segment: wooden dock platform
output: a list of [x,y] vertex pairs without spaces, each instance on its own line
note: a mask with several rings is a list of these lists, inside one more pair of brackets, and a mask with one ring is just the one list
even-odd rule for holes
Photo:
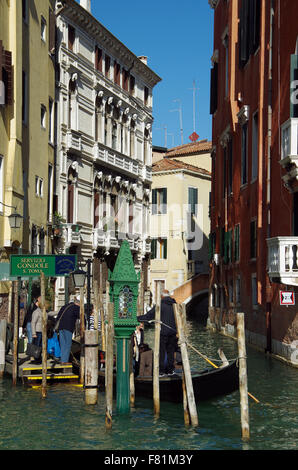
[[[33,361],[30,360],[26,354],[19,354],[18,361],[18,379],[22,380],[23,383],[27,385],[38,385],[42,380],[42,364],[37,364]],[[52,382],[59,382],[64,381],[77,383],[80,376],[74,373],[72,365],[62,365],[58,363],[53,359],[48,359],[47,364],[47,381]],[[13,355],[7,354],[5,362],[5,373],[12,376],[13,362]]]

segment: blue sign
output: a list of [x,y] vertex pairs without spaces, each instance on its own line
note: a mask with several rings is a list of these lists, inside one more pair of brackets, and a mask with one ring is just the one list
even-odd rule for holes
[[75,271],[77,263],[77,256],[75,255],[56,255],[55,258],[55,272],[56,276],[60,276],[71,273],[71,272]]

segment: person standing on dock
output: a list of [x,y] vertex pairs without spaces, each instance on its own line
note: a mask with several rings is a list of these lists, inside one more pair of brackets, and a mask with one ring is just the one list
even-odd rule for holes
[[32,332],[32,343],[40,347],[42,346],[42,319],[41,300],[41,296],[39,296],[35,302],[35,304],[36,308],[34,310],[32,314],[31,326]]
[[26,314],[24,318],[23,324],[22,329],[23,327],[23,333],[24,333],[26,329],[26,334],[28,339],[28,343],[32,343],[32,329],[31,327],[32,315],[34,311],[37,307],[35,298],[30,304],[27,309]]
[[[159,369],[160,377],[167,375],[174,375],[174,354],[177,343],[177,333],[173,307],[176,302],[170,295],[168,290],[164,289],[161,293],[161,323],[160,346]],[[155,319],[155,306],[144,315],[136,317],[139,322],[147,322]],[[165,357],[167,353],[167,366],[165,363]]]
[[80,297],[75,297],[74,301],[70,303],[63,306],[58,313],[56,323],[55,329],[59,332],[59,339],[61,351],[61,364],[64,365],[70,364],[68,363],[71,349],[72,341],[72,336],[75,328],[76,320],[80,318]]

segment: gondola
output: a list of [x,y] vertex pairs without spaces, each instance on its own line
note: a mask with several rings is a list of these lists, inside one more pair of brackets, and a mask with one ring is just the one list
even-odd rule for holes
[[[217,368],[208,368],[201,371],[191,371],[192,375],[192,380],[195,398],[196,401],[208,400],[220,396],[229,394],[239,389],[239,373],[237,360],[232,360],[228,365]],[[159,381],[160,389],[160,400],[175,403],[180,403],[183,401],[182,382],[182,369],[175,369],[175,375],[169,376],[161,377]],[[137,376],[135,379],[135,398],[142,397],[153,399],[153,380],[152,376]],[[102,389],[105,383],[105,372],[100,361],[99,376],[99,385]],[[76,362],[79,360],[79,350],[80,346],[78,342],[73,342],[73,352]],[[116,381],[116,373],[114,373],[114,386]],[[99,352],[99,361],[102,356]]]

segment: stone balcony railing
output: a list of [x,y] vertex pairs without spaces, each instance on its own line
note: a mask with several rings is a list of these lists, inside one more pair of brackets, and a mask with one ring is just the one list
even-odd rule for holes
[[79,153],[81,152],[82,148],[81,134],[79,132],[72,130],[68,130],[66,136],[66,140],[67,150],[72,152]]
[[75,224],[69,223],[67,224],[63,224],[63,236],[65,240],[65,243],[66,247],[73,245],[78,245],[81,243],[81,239],[80,226]]
[[92,234],[92,241],[93,249],[95,250],[98,248],[104,248],[108,251],[110,248],[114,248],[119,249],[121,244],[122,240],[126,239],[127,240],[132,251],[137,251],[139,248],[139,242],[137,238],[132,235],[126,233],[118,232],[113,230],[109,230],[105,231],[99,228],[94,228]]
[[298,285],[298,237],[274,237],[276,238],[267,239],[268,253],[268,276],[274,281],[287,285]]
[[106,163],[108,166],[113,167],[117,170],[122,170],[125,172],[130,174],[135,177],[139,177],[149,182],[153,181],[152,180],[152,171],[150,166],[146,166],[142,164],[139,160],[134,159],[112,149],[108,148],[99,142],[94,143],[94,159],[101,163]]

